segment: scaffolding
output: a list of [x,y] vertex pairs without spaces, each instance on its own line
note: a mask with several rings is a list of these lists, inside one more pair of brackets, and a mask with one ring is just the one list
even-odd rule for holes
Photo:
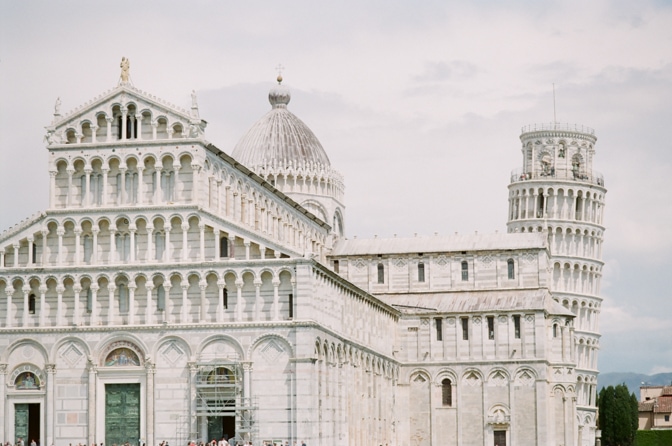
[[213,436],[203,431],[209,419],[213,417],[226,417],[235,419],[235,434],[232,438],[234,443],[241,442],[254,441],[257,436],[255,418],[257,406],[251,398],[244,398],[242,365],[238,362],[222,360],[216,360],[205,363],[197,363],[198,370],[196,376],[196,415],[198,422],[198,437],[206,441],[205,435]]

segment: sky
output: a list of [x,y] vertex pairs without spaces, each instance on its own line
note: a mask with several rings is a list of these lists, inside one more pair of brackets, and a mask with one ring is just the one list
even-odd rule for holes
[[556,121],[593,127],[598,138],[593,168],[603,174],[607,186],[602,291],[600,371],[656,373],[672,371],[672,299],[670,276],[672,263],[672,141],[667,132],[672,126],[672,2],[663,0],[577,1],[410,1],[200,1],[21,1],[0,0],[0,213],[0,232],[48,206],[47,152],[43,139],[59,96],[65,113],[117,85],[121,57],[130,58],[133,85],[185,108],[191,105],[190,92],[196,90],[202,118],[208,121],[205,137],[227,154],[255,121],[271,108],[266,99],[281,63],[284,82],[293,92],[289,108],[314,131],[346,183],[346,236],[399,236],[506,231],[509,172],[522,166],[519,135],[523,125]]

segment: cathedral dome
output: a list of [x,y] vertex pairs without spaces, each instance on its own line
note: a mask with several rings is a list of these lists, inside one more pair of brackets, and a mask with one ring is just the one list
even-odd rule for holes
[[330,161],[325,151],[317,138],[307,125],[286,108],[291,98],[289,90],[281,84],[282,79],[279,75],[277,85],[269,93],[269,101],[273,108],[251,127],[248,131],[239,141],[233,151],[232,156],[244,165],[254,170],[255,166],[262,166],[271,164],[297,167],[306,165],[330,167]]

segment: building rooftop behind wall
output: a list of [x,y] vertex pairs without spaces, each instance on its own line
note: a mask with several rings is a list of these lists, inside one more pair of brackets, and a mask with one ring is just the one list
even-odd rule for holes
[[460,251],[474,251],[507,250],[545,248],[547,237],[545,233],[497,233],[493,234],[479,234],[440,236],[441,235],[398,238],[350,239],[341,240],[334,249],[332,256],[364,255],[418,253],[430,253]]

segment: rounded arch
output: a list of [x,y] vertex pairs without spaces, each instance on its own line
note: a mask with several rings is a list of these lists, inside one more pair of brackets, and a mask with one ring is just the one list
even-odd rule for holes
[[294,356],[294,350],[290,341],[285,337],[281,335],[274,333],[268,333],[259,336],[253,340],[248,349],[248,353],[247,358],[251,358],[254,351],[264,342],[273,340],[282,343],[287,350],[286,350],[290,358]]
[[222,351],[214,351],[210,352],[207,350],[214,350],[215,344],[222,344],[231,347],[234,353],[238,355],[238,358],[228,358],[231,359],[245,360],[246,358],[244,348],[236,338],[225,334],[217,334],[208,337],[203,340],[196,352],[196,357],[202,361],[208,359],[208,355],[217,355],[221,356]]

